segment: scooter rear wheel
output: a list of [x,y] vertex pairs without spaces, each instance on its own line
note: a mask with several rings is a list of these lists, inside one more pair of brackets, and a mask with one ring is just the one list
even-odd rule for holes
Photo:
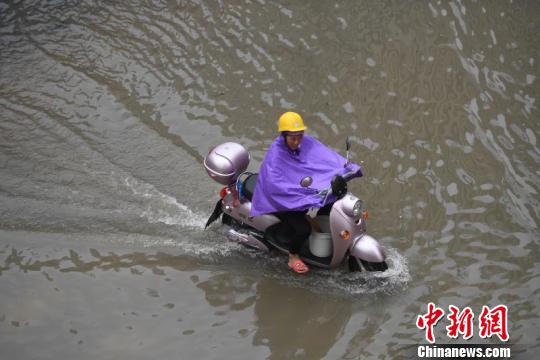
[[237,229],[246,228],[240,222],[229,215],[225,213],[222,216],[222,224],[229,226],[234,229],[239,230]]
[[232,226],[235,221],[231,216],[225,213],[222,216],[222,224],[230,226]]

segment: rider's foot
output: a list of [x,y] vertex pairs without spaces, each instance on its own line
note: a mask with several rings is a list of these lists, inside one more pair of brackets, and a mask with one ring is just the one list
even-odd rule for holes
[[294,271],[300,274],[305,273],[309,271],[309,269],[305,263],[296,255],[290,254],[289,257],[288,266]]

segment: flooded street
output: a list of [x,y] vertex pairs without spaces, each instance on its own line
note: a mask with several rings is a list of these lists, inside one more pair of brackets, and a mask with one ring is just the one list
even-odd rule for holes
[[[538,104],[540,96],[540,1],[265,1],[50,1],[0,0],[0,359],[331,359],[398,358],[416,355],[416,345],[426,343],[425,332],[415,325],[430,301],[447,311],[450,305],[474,310],[476,323],[484,306],[506,305],[513,358],[533,359],[540,348],[540,128]],[[217,224],[203,230],[222,187],[208,177],[201,162],[211,147],[230,140],[241,144],[251,152],[250,171],[257,171],[267,149],[277,135],[276,120],[287,109],[301,113],[311,135],[344,155],[347,136],[353,141],[352,159],[364,167],[364,177],[350,183],[349,189],[363,199],[369,211],[368,231],[387,248],[390,269],[383,273],[349,273],[346,267],[330,270],[314,269],[303,277],[293,273],[279,254],[265,255],[227,240],[225,228]],[[437,344],[460,343],[447,336],[443,319],[435,329]],[[497,336],[482,340],[476,326],[470,344],[502,344]]]

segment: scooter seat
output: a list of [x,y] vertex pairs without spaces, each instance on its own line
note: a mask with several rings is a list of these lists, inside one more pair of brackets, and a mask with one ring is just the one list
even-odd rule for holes
[[256,173],[249,175],[246,179],[243,184],[243,188],[242,192],[244,197],[251,201],[253,196],[257,180],[258,175],[259,174]]

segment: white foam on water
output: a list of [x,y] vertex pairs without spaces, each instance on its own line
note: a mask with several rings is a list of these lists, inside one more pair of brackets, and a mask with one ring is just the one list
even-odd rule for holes
[[[245,258],[245,254],[250,252],[251,250],[240,244],[229,240],[226,236],[226,230],[224,226],[215,231],[202,231],[196,228],[185,228],[178,232],[178,236],[160,236],[134,233],[108,234],[100,235],[101,241],[121,246],[140,247],[153,251],[163,251],[171,254],[191,257],[212,263],[223,263],[225,259],[231,259],[232,262],[239,258]],[[82,233],[81,236],[87,236]]]
[[141,214],[141,217],[145,218],[152,223],[163,223],[167,225],[178,225],[182,227],[197,228],[204,229],[205,221],[203,215],[195,213],[185,205],[178,202],[174,197],[164,194],[158,190],[151,184],[141,182],[134,178],[125,178],[125,185],[137,196],[143,198],[146,208]]
[[305,288],[316,293],[330,293],[351,296],[363,294],[389,294],[403,289],[411,279],[406,258],[399,254],[397,249],[387,248],[387,261],[389,268],[383,272],[369,272],[365,271],[357,272],[350,272],[346,266],[331,270],[316,268],[312,266],[309,273],[304,275],[294,274],[286,265],[286,258],[282,256],[268,258],[263,269],[273,268],[272,271],[266,271],[265,276],[278,280],[290,286]]
[[142,245],[146,248],[164,248],[162,247],[174,248],[180,251],[182,255],[198,257],[208,260],[214,260],[233,255],[243,250],[241,245],[223,238],[223,241],[217,240],[211,242],[199,241],[196,239],[192,239],[189,241],[180,241],[173,239],[150,238],[143,240]]

